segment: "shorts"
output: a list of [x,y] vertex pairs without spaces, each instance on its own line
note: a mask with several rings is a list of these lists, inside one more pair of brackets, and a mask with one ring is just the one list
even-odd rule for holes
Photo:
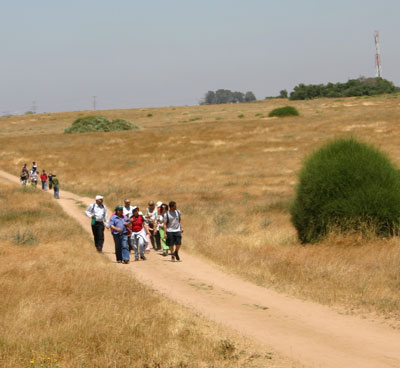
[[167,245],[170,247],[176,245],[181,245],[181,241],[182,237],[180,230],[179,232],[167,232]]

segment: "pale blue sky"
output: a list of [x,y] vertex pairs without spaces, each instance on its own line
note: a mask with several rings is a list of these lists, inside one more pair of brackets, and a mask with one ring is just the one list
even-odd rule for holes
[[380,30],[383,76],[400,86],[400,78],[397,68],[400,63],[399,43],[397,39],[399,28],[400,0],[338,0],[334,1],[300,0],[273,1],[263,0],[201,0],[138,1],[132,0],[0,0],[0,115],[7,113],[22,113],[32,108],[32,101],[36,100],[37,112],[81,110],[92,109],[92,96],[97,95],[97,109],[142,107],[197,104],[207,91],[222,88],[241,91],[253,91],[258,99],[279,94],[280,89],[292,90],[299,83],[343,82],[361,76],[375,76],[373,31]]

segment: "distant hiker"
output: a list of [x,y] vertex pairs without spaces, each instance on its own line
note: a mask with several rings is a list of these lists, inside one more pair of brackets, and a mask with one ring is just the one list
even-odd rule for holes
[[149,233],[148,227],[145,223],[143,216],[139,214],[139,208],[135,205],[133,209],[133,214],[130,220],[130,226],[132,243],[135,253],[135,261],[139,261],[139,255],[142,260],[146,260],[144,253],[145,247],[146,237]]
[[59,181],[57,177],[56,178],[56,174],[53,174],[52,182],[53,184],[54,194],[54,198],[59,199]]
[[164,216],[166,213],[168,209],[168,205],[161,203],[163,202],[158,202],[157,205],[159,212],[156,219],[156,240],[157,246],[158,248],[162,248],[163,251],[162,255],[167,257],[169,248],[166,242],[164,227]]
[[154,203],[151,199],[148,204],[148,209],[147,207],[146,213],[144,217],[149,228],[149,236],[153,249],[158,250],[159,250],[156,243],[155,240],[155,224],[157,213],[157,209]]
[[22,172],[27,172],[25,173],[29,174],[28,167],[27,169],[27,164],[26,163],[22,166],[21,171]]
[[129,231],[127,227],[130,223],[128,217],[123,214],[123,206],[115,206],[115,214],[112,215],[109,223],[112,233],[115,245],[115,251],[117,263],[123,263],[128,264],[130,260],[130,255],[128,243],[128,237]]
[[29,180],[31,184],[31,185],[36,187],[38,179],[38,174],[36,170],[37,169],[32,169],[29,174]]
[[32,167],[31,171],[36,171],[37,173],[37,166],[36,162],[32,162]]
[[46,170],[43,170],[41,175],[40,176],[41,181],[42,185],[42,189],[45,190],[47,190],[47,183],[48,177],[45,171]]
[[102,252],[104,241],[104,226],[109,227],[107,220],[108,218],[106,206],[103,203],[103,197],[99,195],[95,198],[96,201],[88,207],[85,213],[88,217],[92,219],[91,225],[92,227],[92,231],[94,238],[94,243],[96,248],[98,252]]
[[27,171],[22,170],[20,174],[20,181],[22,185],[26,185],[28,181],[29,177],[29,175]]
[[164,216],[164,225],[163,223],[165,234],[164,236],[166,239],[171,252],[171,261],[180,261],[179,250],[181,246],[181,242],[183,230],[181,223],[181,214],[179,210],[177,210],[176,202],[172,201],[169,204],[169,211],[166,212]]
[[53,183],[52,182],[53,174],[50,172],[48,176],[49,186],[49,190],[53,189],[52,188]]

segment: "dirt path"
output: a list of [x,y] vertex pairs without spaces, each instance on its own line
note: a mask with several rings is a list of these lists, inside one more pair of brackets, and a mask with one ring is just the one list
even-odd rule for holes
[[[154,252],[150,253],[146,262],[133,262],[128,265],[116,264],[116,267],[123,267],[137,278],[167,296],[215,321],[226,325],[276,350],[284,355],[311,367],[353,368],[357,367],[368,368],[400,367],[400,333],[383,325],[364,320],[358,317],[341,315],[324,306],[286,296],[250,283],[225,273],[210,265],[182,251],[183,262],[174,263]],[[61,190],[61,198],[58,202],[68,214],[77,220],[86,230],[91,232],[90,221],[84,214],[83,209],[78,207],[76,201],[80,201],[87,205],[93,203],[93,199],[81,197]],[[110,260],[115,262],[113,251],[114,246],[110,234],[106,231],[105,251]],[[18,179],[7,173],[0,171],[0,177],[18,183]]]

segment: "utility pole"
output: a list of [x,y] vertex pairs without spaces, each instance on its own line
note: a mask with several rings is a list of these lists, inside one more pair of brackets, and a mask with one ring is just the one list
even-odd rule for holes
[[382,68],[381,61],[380,48],[379,37],[379,33],[380,32],[376,31],[374,33],[375,44],[376,52],[375,60],[376,72],[376,76],[378,77],[382,77]]
[[93,98],[93,110],[96,110],[96,97],[98,96],[92,96]]

